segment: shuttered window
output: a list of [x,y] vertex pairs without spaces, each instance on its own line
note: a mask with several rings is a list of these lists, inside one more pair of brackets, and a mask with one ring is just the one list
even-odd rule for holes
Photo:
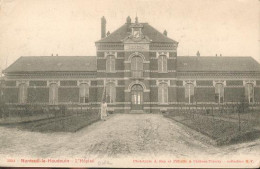
[[195,102],[194,101],[194,85],[189,83],[185,85],[185,101],[190,104],[191,103]]
[[89,101],[89,85],[85,83],[81,84],[80,83],[79,96],[80,98],[79,99],[80,103],[88,103]]
[[20,104],[23,104],[27,102],[27,87],[25,83],[23,83],[19,85],[19,98],[18,96],[19,99],[18,100]]
[[218,103],[223,103],[224,101],[224,85],[221,83],[217,83],[215,86],[215,102]]
[[158,58],[158,72],[164,72],[162,73],[167,72],[167,57],[164,55],[160,55]]
[[249,103],[253,103],[254,101],[254,88],[252,83],[249,83],[245,84],[245,95],[246,99],[248,102]]
[[160,83],[158,89],[158,99],[159,103],[168,103],[168,85],[165,83]]
[[114,103],[115,102],[116,94],[116,88],[114,83],[108,83],[106,86],[106,99],[107,103]]
[[109,72],[114,72],[115,70],[115,56],[113,55],[109,55],[108,57],[107,55],[106,66],[106,71]]
[[49,92],[49,103],[52,104],[57,104],[58,102],[58,85],[56,83],[52,83],[51,85],[50,83]]

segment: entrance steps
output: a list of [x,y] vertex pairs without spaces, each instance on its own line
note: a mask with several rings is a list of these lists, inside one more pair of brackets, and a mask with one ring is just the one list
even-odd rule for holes
[[131,109],[130,114],[143,114],[146,113],[142,110],[132,110]]

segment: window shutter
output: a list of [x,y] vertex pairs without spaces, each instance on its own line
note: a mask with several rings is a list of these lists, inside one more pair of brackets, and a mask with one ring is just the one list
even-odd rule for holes
[[19,100],[18,98],[19,103],[26,103],[27,97],[27,91],[26,84],[20,84],[19,89]]
[[158,99],[159,103],[162,103],[162,86],[163,85],[159,84],[158,91]]
[[168,101],[168,88],[167,84],[164,84],[164,103],[167,103]]
[[167,60],[166,56],[163,56],[163,70],[161,71],[166,72],[167,72]]
[[189,96],[189,84],[186,84],[185,87],[185,98],[188,98]]
[[158,61],[158,71],[161,72],[162,72],[162,63],[163,65],[162,60],[162,56],[159,56]]

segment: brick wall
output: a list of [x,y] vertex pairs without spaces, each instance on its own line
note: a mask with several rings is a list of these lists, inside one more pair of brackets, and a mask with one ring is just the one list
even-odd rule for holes
[[29,82],[29,86],[47,86],[47,81],[43,81],[37,80],[39,81],[31,81]]
[[176,99],[177,92],[177,88],[175,87],[168,87],[168,102],[177,102],[177,97]]
[[124,102],[125,98],[124,91],[125,88],[123,87],[116,87],[116,102]]
[[48,103],[49,101],[49,88],[28,88],[28,102],[31,103]]
[[215,102],[215,89],[214,87],[208,88],[205,87],[201,88],[195,88],[197,87],[194,88],[195,100],[193,101],[198,102]]
[[115,66],[115,70],[124,70],[124,59],[116,59]]
[[185,100],[185,92],[184,94],[185,91],[183,87],[182,88],[178,87],[180,88],[177,88],[177,101],[180,102],[184,102]]
[[78,87],[74,87],[72,88],[59,88],[58,91],[58,99],[59,103],[64,102],[73,102],[71,103],[77,102],[75,103],[79,102],[79,89]]
[[255,87],[254,90],[254,96],[255,102],[260,102],[260,87]]
[[213,86],[213,81],[205,80],[198,80],[196,81],[197,85],[198,86]]
[[16,86],[16,81],[6,81],[3,83],[7,86]]
[[224,92],[224,101],[227,102],[233,102],[231,101],[237,102],[241,101],[241,97],[245,96],[244,95],[244,87],[242,86],[243,87],[236,88],[232,87],[234,88],[225,87]]
[[158,102],[158,88],[156,87],[151,87],[150,90],[150,98],[151,102]]
[[60,86],[77,86],[77,81],[65,80],[67,81],[64,80],[62,81],[60,81]]
[[143,101],[146,102],[150,102],[150,93],[148,92],[143,92]]
[[[97,91],[98,91],[96,87],[90,87],[89,90],[89,97],[90,95],[89,100],[91,102],[97,102]],[[100,102],[99,100],[98,102]]]
[[8,103],[18,103],[18,97],[19,89],[17,88],[5,88],[4,90],[4,94],[5,102]]
[[227,86],[243,86],[243,81],[241,80],[227,80],[226,83]]

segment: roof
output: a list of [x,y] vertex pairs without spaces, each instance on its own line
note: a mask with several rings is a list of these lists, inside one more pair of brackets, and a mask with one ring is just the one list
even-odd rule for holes
[[[152,42],[169,43],[176,43],[176,41],[169,38],[157,30],[153,27],[151,26],[147,23],[140,23],[143,25],[142,32],[143,34],[149,38]],[[124,25],[123,25],[113,32],[108,36],[96,42],[99,43],[112,42],[116,43],[120,42],[128,36],[130,35],[128,31],[129,29],[130,24],[125,23]]]
[[216,57],[210,56],[206,57],[202,56],[199,57],[195,56],[179,56],[177,60],[177,69],[178,71],[195,72],[260,72],[260,64],[255,60],[251,57]]
[[31,56],[29,57],[21,57],[6,69],[3,71],[4,73],[25,72],[59,72],[63,71],[68,72],[96,71],[97,69],[96,57],[94,56]]
[[[5,68],[4,73],[31,72],[31,73],[38,72],[90,72],[97,71],[97,62],[95,56],[38,56],[34,57],[21,57],[6,69]],[[210,56],[206,57],[202,56],[201,57],[193,56],[178,56],[177,61],[177,71],[182,72],[260,72],[260,64],[255,60],[251,57],[216,57]]]

